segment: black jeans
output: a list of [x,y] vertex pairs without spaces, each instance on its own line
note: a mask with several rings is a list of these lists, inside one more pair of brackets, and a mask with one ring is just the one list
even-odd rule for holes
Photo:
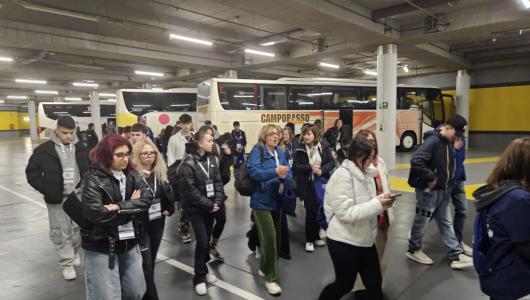
[[215,239],[219,239],[224,229],[226,222],[226,209],[224,203],[223,203],[218,211],[214,213],[215,224],[213,228],[212,237]]
[[162,218],[147,222],[144,226],[144,236],[146,243],[146,248],[142,250],[142,266],[146,283],[146,292],[142,300],[154,300],[158,299],[158,296],[154,278],[155,261],[162,238],[165,224],[165,217],[160,217]]
[[309,186],[310,189],[307,194],[307,199],[304,199],[304,204],[306,211],[305,224],[305,228],[306,242],[310,243],[314,243],[316,240],[320,239],[319,234],[320,226],[317,220],[317,213],[319,205],[317,201],[315,192],[313,187]]
[[366,288],[366,299],[375,300],[383,300],[382,287],[382,278],[377,251],[375,246],[369,247],[358,247],[344,243],[335,241],[328,238],[328,247],[335,271],[335,281],[324,288],[319,298],[321,300],[338,300],[352,290],[358,273],[359,273]]
[[196,285],[200,283],[204,283],[206,281],[206,277],[208,270],[206,263],[210,260],[209,251],[209,244],[212,234],[214,217],[213,213],[205,213],[203,214],[189,214],[188,217],[194,230],[196,241],[194,263],[194,271],[193,284]]

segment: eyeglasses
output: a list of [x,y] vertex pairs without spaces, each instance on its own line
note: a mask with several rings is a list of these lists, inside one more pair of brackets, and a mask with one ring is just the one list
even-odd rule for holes
[[272,132],[267,135],[269,136],[279,136],[279,133],[275,132]]
[[152,156],[156,156],[157,152],[155,151],[146,151],[139,153],[143,156],[147,156],[145,157]]
[[121,152],[117,153],[114,153],[114,156],[121,160],[125,159],[125,158],[129,159],[130,155],[130,153],[128,152]]

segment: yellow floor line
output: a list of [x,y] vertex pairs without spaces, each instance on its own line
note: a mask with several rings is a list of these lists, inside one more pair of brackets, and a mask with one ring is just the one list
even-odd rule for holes
[[[390,188],[393,190],[407,192],[415,192],[415,189],[409,186],[407,182],[407,179],[399,177],[391,176],[390,177]],[[482,184],[465,185],[466,198],[472,200],[474,199],[472,195],[472,193],[480,187],[484,185],[484,183],[480,183]]]
[[[470,158],[465,160],[464,163],[465,164],[471,164],[484,163],[497,162],[499,159],[499,157],[486,157],[482,158]],[[410,164],[404,164],[396,164],[395,169],[397,170],[408,169],[410,168]]]

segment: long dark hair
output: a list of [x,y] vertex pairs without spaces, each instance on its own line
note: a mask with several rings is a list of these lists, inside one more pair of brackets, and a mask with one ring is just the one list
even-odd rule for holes
[[378,154],[378,147],[376,135],[374,132],[367,129],[362,129],[357,133],[356,137],[363,138],[368,140],[368,137],[371,136],[373,137],[374,148],[375,156],[379,155]]
[[[339,156],[339,161],[346,159],[348,159],[353,162],[361,169],[365,162],[371,159],[372,153],[374,150],[374,143],[370,141],[365,138],[358,136],[356,136],[349,144],[348,146],[341,148],[338,154]],[[358,158],[362,158],[362,164],[360,167],[356,162]]]
[[488,184],[494,186],[498,186],[499,182],[506,180],[520,180],[524,185],[526,190],[530,190],[530,137],[525,137],[514,140],[510,143],[503,153],[489,177],[487,181]]

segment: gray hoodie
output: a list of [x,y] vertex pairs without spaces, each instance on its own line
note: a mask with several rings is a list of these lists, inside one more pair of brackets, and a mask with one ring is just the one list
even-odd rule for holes
[[78,141],[75,133],[72,140],[69,145],[64,145],[57,135],[56,132],[50,136],[50,140],[55,143],[55,149],[57,153],[60,160],[63,172],[64,187],[63,192],[63,197],[67,197],[73,190],[74,192],[76,186],[79,182],[81,178],[75,155],[75,145]]
[[477,210],[479,210],[495,202],[503,196],[514,189],[521,188],[522,186],[521,182],[516,180],[506,180],[499,182],[498,187],[494,187],[487,185],[484,186],[475,191],[473,194],[477,201],[474,203]]

